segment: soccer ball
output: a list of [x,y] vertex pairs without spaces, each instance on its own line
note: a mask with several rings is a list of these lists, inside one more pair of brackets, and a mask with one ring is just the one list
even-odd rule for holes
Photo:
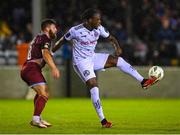
[[150,68],[149,71],[148,76],[149,74],[149,78],[155,77],[159,80],[161,80],[164,76],[164,70],[159,66],[154,66]]

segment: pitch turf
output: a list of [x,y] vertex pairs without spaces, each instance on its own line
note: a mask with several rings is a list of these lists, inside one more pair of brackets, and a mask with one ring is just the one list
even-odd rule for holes
[[65,133],[79,133],[83,134],[88,133],[99,134],[120,133],[118,134],[131,133],[137,133],[141,134],[146,133],[166,133],[170,134],[175,133],[180,133],[180,100],[170,99],[134,99],[133,100],[127,99],[103,99],[102,102],[107,119],[112,121],[114,125],[111,129],[106,129],[102,128],[92,105],[90,99],[50,99],[43,114],[44,119],[50,121],[53,125],[52,127],[45,129],[41,129],[29,126],[29,121],[31,120],[32,110],[33,106],[32,101],[20,100],[0,100],[0,133],[35,133],[39,134],[40,133],[51,134],[58,133],[56,134]]

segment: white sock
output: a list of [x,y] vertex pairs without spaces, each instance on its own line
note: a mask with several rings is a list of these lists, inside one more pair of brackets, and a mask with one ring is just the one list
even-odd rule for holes
[[130,75],[140,82],[142,82],[142,81],[144,78],[138,73],[136,69],[135,69],[121,57],[118,58],[117,66],[120,70]]
[[32,120],[39,123],[40,121],[40,116],[33,116]]
[[102,121],[105,117],[104,116],[102,107],[100,101],[99,95],[99,91],[98,87],[93,87],[90,91],[91,95],[91,99],[93,103],[95,109],[97,113],[100,120]]

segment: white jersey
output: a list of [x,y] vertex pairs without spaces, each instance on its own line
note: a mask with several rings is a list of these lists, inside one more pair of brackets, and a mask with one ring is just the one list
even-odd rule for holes
[[97,29],[94,29],[91,31],[84,27],[83,24],[79,24],[79,25],[73,27],[65,34],[64,38],[69,41],[72,40],[73,44],[73,63],[76,64],[80,61],[84,59],[91,58],[93,58],[95,52],[94,51],[97,44],[97,41],[99,38],[101,36],[105,38],[107,38],[109,36],[109,32],[105,30],[105,28],[104,27],[100,25]]

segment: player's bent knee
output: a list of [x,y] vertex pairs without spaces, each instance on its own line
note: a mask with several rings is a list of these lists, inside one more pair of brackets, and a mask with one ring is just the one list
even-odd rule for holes
[[38,95],[44,96],[48,98],[49,96],[48,89],[47,85],[39,85],[32,88],[36,90],[34,91],[36,91]]
[[119,57],[114,57],[114,59],[112,61],[113,66],[116,66],[117,64],[117,60],[118,62]]
[[108,58],[108,59],[105,65],[105,68],[114,67],[118,64],[117,63],[119,57],[118,56],[114,56],[110,55]]
[[48,98],[49,97],[49,93],[44,90],[40,90],[38,93],[38,95],[40,95]]
[[94,87],[97,87],[98,86],[96,78],[91,78],[93,79],[89,79],[86,83],[86,84],[89,90],[90,89]]

